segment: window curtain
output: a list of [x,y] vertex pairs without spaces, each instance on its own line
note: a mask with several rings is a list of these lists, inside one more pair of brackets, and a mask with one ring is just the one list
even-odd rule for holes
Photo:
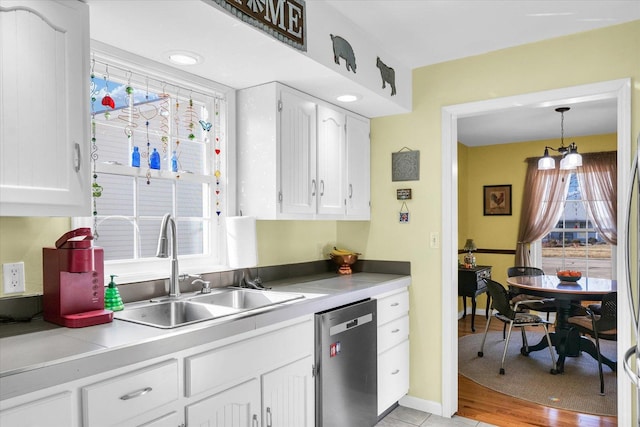
[[576,171],[581,190],[588,206],[594,226],[606,242],[613,245],[617,245],[617,152],[609,152],[589,153],[583,154],[583,166]]
[[529,248],[531,243],[540,239],[552,229],[560,218],[563,207],[563,202],[569,183],[569,178],[571,171],[557,169],[539,171],[537,167],[538,158],[527,158],[528,167],[525,182],[517,244],[515,261],[517,266],[532,266]]

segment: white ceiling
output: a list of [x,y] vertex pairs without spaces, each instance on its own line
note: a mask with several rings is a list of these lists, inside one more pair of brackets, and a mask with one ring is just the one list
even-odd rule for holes
[[[481,0],[306,0],[307,3],[324,1],[346,16],[375,42],[410,68],[414,68],[542,40],[640,19],[640,0],[508,0],[485,1]],[[91,38],[166,64],[167,51],[185,50],[197,53],[203,57],[202,63],[185,70],[237,89],[272,81],[280,81],[321,98],[327,87],[339,88],[346,92],[357,92],[353,82],[226,14],[199,0],[85,0],[91,7]],[[553,109],[557,106],[530,106],[489,115],[459,120],[459,139],[468,146],[559,137],[560,117]],[[565,115],[565,135],[572,136],[615,132],[615,104],[611,100],[574,104]],[[370,101],[344,107],[371,117],[393,114],[397,109],[379,102]]]

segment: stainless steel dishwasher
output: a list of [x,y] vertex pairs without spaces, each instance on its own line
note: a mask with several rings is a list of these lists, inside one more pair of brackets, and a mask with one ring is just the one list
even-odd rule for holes
[[315,318],[316,400],[316,427],[371,427],[377,423],[377,311],[376,300],[367,300],[328,311],[316,314]]

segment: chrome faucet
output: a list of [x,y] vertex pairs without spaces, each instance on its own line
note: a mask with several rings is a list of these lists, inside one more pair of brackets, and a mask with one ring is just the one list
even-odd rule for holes
[[169,213],[164,215],[161,225],[156,256],[160,258],[168,258],[169,237],[168,232],[169,226],[171,229],[171,274],[169,278],[169,297],[180,297],[179,280],[179,273],[177,251],[177,236],[176,225],[174,220]]

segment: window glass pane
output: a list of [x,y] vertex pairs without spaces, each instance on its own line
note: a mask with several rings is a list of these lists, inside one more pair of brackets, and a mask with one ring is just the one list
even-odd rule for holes
[[202,236],[203,234],[203,220],[185,221],[178,220],[177,224],[178,240],[178,249],[180,255],[188,255],[199,254],[204,252]]
[[132,216],[134,213],[133,199],[134,178],[132,177],[104,174],[98,174],[97,183],[103,187],[102,196],[96,199],[96,211],[100,217],[116,215]]
[[98,229],[99,233],[95,243],[98,246],[103,248],[105,261],[114,260],[130,259],[134,258],[137,245],[135,241],[136,232],[133,220],[120,217],[110,217],[102,220]]
[[179,171],[183,171],[198,174],[205,174],[206,164],[206,148],[204,144],[200,142],[188,141],[180,142],[180,149],[177,153]]
[[138,206],[140,216],[163,216],[164,214],[173,212],[173,182],[156,179],[152,179],[149,185],[144,178],[138,178]]
[[177,209],[177,217],[195,217],[202,218],[208,216],[205,214],[204,207],[205,195],[208,190],[209,185],[190,182],[178,181],[176,185]]
[[161,225],[161,219],[140,220],[140,244],[141,248],[140,253],[142,258],[151,257],[155,257],[156,255],[158,239]]

